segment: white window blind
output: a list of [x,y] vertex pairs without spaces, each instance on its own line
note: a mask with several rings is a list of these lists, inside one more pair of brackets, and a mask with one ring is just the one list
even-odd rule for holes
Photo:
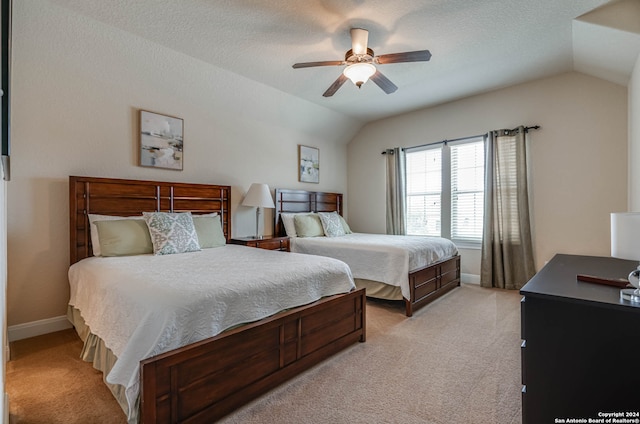
[[484,197],[484,137],[472,137],[441,145],[429,146],[406,150],[407,210],[407,233],[411,235],[424,235],[445,237],[457,242],[477,244],[482,240]]
[[451,238],[460,241],[480,242],[482,240],[483,226],[484,191],[484,139],[480,138],[451,146]]
[[431,148],[406,154],[407,194],[407,233],[415,235],[441,236],[441,207],[442,201],[441,197],[442,185],[442,152],[440,148]]
[[496,174],[496,189],[502,193],[500,197],[508,200],[501,203],[501,207],[497,209],[498,221],[509,227],[508,229],[500,233],[503,238],[505,234],[512,244],[520,244],[520,228],[517,190],[518,186],[516,141],[514,136],[509,137],[503,135],[497,139],[496,153],[498,157]]

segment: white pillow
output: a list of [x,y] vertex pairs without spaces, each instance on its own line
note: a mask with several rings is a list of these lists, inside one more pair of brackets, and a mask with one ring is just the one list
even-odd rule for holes
[[88,214],[89,221],[90,225],[90,231],[92,248],[94,256],[101,256],[101,251],[100,246],[98,229],[94,222],[98,221],[120,220],[125,219],[143,219],[143,216],[140,215],[136,216],[116,216],[106,215],[92,214]]
[[287,236],[292,237],[297,237],[296,229],[295,228],[294,219],[296,215],[305,215],[312,214],[312,212],[302,212],[298,213],[281,213],[280,216],[285,229]]
[[190,212],[177,213],[161,212],[142,212],[148,227],[152,242],[154,255],[161,255],[200,251],[200,246],[196,230],[194,225],[192,216]]

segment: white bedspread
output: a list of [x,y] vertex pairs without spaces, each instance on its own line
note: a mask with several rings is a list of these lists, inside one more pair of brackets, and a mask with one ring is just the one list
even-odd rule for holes
[[457,247],[450,240],[438,237],[390,235],[379,234],[354,233],[338,237],[328,237],[292,238],[290,244],[292,252],[318,255],[340,259],[348,264],[355,278],[371,280],[400,287],[403,295],[406,299],[410,299],[408,280],[408,272],[429,265],[440,260],[447,259],[458,254]]
[[69,268],[70,292],[70,305],[78,309],[93,333],[100,337],[119,359],[106,378],[108,382],[125,386],[130,412],[139,393],[139,361],[146,358],[216,335],[233,326],[258,320],[286,309],[307,304],[329,295],[348,292],[355,287],[348,265],[335,259],[285,253],[234,245],[188,253],[160,256],[146,255],[123,257],[95,257],[84,259]]

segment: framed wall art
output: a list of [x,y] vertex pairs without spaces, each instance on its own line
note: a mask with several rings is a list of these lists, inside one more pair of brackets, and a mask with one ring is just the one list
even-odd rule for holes
[[140,109],[140,166],[170,169],[177,170],[183,170],[183,119],[147,111]]
[[319,183],[319,150],[318,148],[299,145],[299,182]]

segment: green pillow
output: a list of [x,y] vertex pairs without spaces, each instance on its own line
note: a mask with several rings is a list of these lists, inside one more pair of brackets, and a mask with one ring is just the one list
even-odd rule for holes
[[318,215],[316,214],[310,214],[306,215],[296,215],[294,218],[294,222],[296,233],[298,237],[313,237],[324,236],[324,232],[322,224]]
[[199,215],[192,215],[195,229],[198,237],[199,243],[201,248],[211,248],[223,246],[226,244],[226,239],[223,233],[220,216],[218,215],[213,216],[209,215],[197,216]]
[[98,232],[101,256],[122,256],[146,254],[153,253],[153,248],[148,227],[144,220],[136,219],[122,219],[116,220],[95,221]]

